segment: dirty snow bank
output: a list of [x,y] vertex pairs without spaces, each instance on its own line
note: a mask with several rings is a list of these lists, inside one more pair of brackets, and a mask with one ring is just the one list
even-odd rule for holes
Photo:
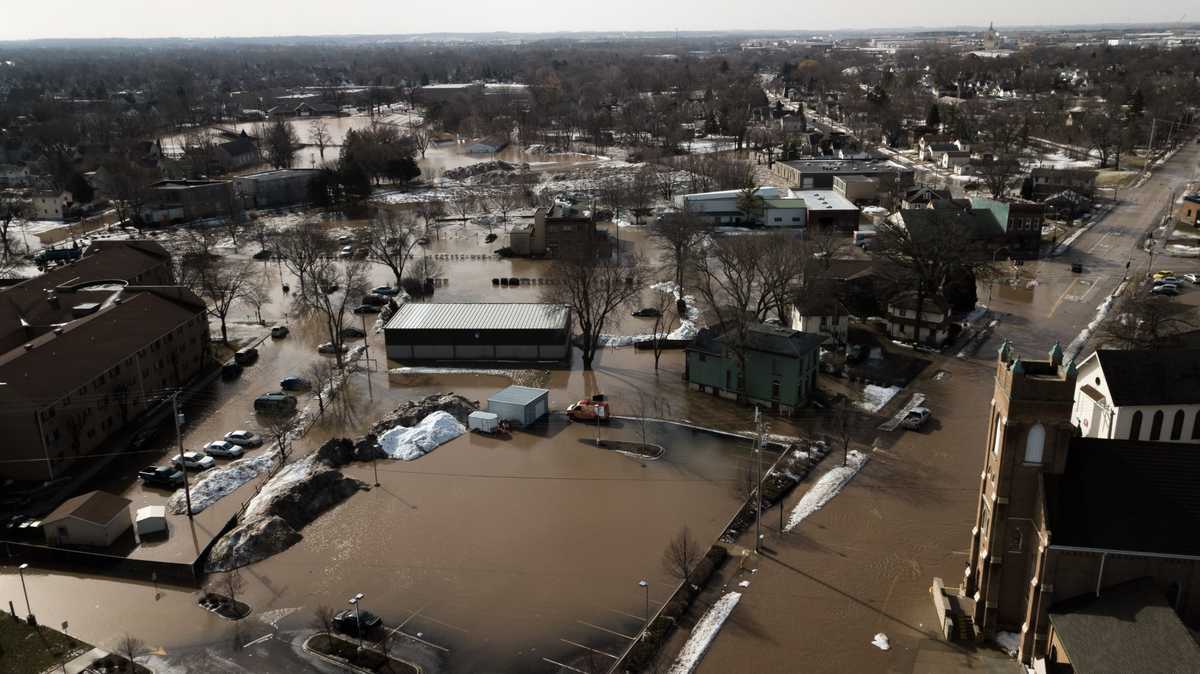
[[869,455],[856,450],[852,450],[848,453],[846,466],[839,466],[828,471],[802,498],[789,515],[784,531],[790,531],[801,523],[805,519],[822,508],[836,496],[841,490],[865,465],[869,460]]
[[724,623],[740,600],[742,594],[738,592],[729,592],[716,601],[695,626],[683,647],[669,669],[669,674],[690,674],[697,666]]
[[463,434],[466,430],[452,415],[444,411],[435,411],[411,427],[397,427],[387,431],[378,437],[378,443],[388,458],[409,461],[417,459],[443,444]]
[[239,516],[237,525],[213,545],[206,566],[208,572],[224,572],[260,561],[291,547],[301,539],[300,529],[366,486],[363,482],[346,477],[334,467],[329,455],[335,454],[345,457],[353,454],[354,446],[348,439],[332,439],[316,452],[283,469],[263,485],[262,489],[249,502],[244,512]]
[[420,399],[405,401],[372,427],[371,432],[378,436],[397,426],[413,427],[434,412],[441,411],[449,413],[460,423],[465,423],[470,413],[478,409],[477,404],[461,395],[451,393],[433,394]]
[[1121,294],[1126,284],[1122,283],[1113,294],[1109,295],[1098,308],[1093,319],[1076,337],[1068,346],[1064,353],[1067,361],[1073,360],[1085,345],[1095,331],[1107,317],[1115,302],[1115,298]]
[[[278,454],[272,451],[252,457],[242,458],[207,472],[204,477],[190,486],[192,513],[197,514],[260,475],[268,471],[278,459]],[[170,512],[177,515],[186,514],[187,504],[185,491],[181,487],[168,500],[167,507]]]
[[[686,304],[686,315],[681,317],[679,324],[675,329],[668,333],[658,333],[661,338],[669,340],[689,340],[695,337],[699,330],[697,322],[701,314],[692,295],[681,296]],[[601,335],[599,339],[599,345],[605,347],[620,347],[629,346],[641,342],[653,341],[656,336],[652,333],[633,335]],[[671,294],[677,301],[681,298],[678,286],[674,282],[667,281],[651,285],[650,289],[667,294]]]
[[874,635],[874,637],[871,643],[880,650],[887,651],[891,648],[889,639],[886,634],[881,632]]
[[1015,657],[1018,655],[1020,646],[1020,636],[1015,633],[1003,631],[998,631],[993,638],[994,643],[1007,653],[1011,657]]
[[863,400],[855,403],[857,407],[871,413],[876,413],[890,402],[902,389],[898,386],[882,387],[875,385],[866,385],[863,390]]

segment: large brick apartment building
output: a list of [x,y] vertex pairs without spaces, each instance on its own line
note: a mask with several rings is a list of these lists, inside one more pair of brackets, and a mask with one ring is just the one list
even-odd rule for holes
[[173,283],[169,253],[151,241],[109,241],[90,245],[78,262],[58,268],[0,291],[0,383],[0,477],[22,480],[53,479],[81,457],[92,452],[173,389],[187,384],[208,365],[208,327],[204,302],[188,290]]

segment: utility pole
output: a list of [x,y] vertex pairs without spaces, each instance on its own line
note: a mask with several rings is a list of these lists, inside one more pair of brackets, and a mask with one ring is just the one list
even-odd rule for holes
[[[369,334],[366,327],[366,314],[359,314],[362,321],[362,328],[364,335],[364,361],[366,364],[366,377],[369,395],[369,399],[373,402],[373,393],[371,379],[371,360],[369,350]],[[378,485],[377,479],[375,484]]]
[[761,489],[762,484],[761,457],[764,424],[761,420],[759,408],[755,406],[755,417],[756,437],[754,453],[755,457],[755,469],[756,483],[753,493],[756,503],[755,538],[754,552],[760,552],[762,504]]
[[1149,170],[1151,161],[1153,156],[1154,139],[1155,135],[1157,118],[1152,118],[1152,126],[1150,134],[1147,155],[1147,161],[1145,169]]
[[182,415],[179,411],[178,402],[178,390],[172,394],[172,401],[173,415],[177,439],[179,466],[184,478],[184,487],[187,512],[189,519],[193,518],[192,507],[190,497],[190,488],[187,469],[183,455],[184,452],[180,427]]

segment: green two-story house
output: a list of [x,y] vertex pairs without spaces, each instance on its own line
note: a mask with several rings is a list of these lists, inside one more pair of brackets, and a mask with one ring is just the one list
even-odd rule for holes
[[738,355],[729,345],[735,343],[732,331],[706,328],[701,330],[686,350],[686,376],[690,388],[722,397],[763,406],[783,414],[793,414],[807,403],[815,387],[819,363],[819,346],[828,339],[825,335],[802,332],[786,328],[757,323],[749,327],[745,355],[744,389]]

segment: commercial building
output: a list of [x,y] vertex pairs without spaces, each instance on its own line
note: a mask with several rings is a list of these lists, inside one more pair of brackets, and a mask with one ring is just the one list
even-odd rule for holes
[[129,508],[132,502],[126,498],[102,491],[92,491],[67,500],[43,519],[43,529],[46,540],[49,545],[103,548],[109,547],[129,530],[132,524]]
[[151,185],[146,205],[143,209],[143,219],[149,224],[161,224],[178,223],[220,216],[229,216],[235,214],[238,204],[234,198],[231,182],[222,180],[164,180]]
[[1200,443],[1200,350],[1129,351],[1098,350],[1079,364],[1071,419],[1085,437],[1189,443]]
[[386,351],[389,359],[403,362],[456,361],[487,362],[520,361],[565,361],[570,353],[571,311],[564,305],[528,303],[410,303],[403,304],[385,326]]
[[803,201],[806,206],[807,228],[823,231],[837,231],[848,234],[857,229],[860,219],[860,209],[846,197],[833,190],[825,189],[821,190],[792,190],[793,196]]
[[233,179],[233,191],[242,209],[268,209],[304,203],[308,201],[309,189],[312,180],[320,174],[320,169],[282,169],[259,172]]
[[827,340],[827,336],[756,323],[747,328],[746,344],[741,347],[744,356],[739,359],[734,330],[720,326],[702,329],[688,346],[686,353],[686,378],[691,389],[725,398],[762,406],[783,414],[793,414],[807,403],[815,387],[819,361],[819,346]]
[[1072,422],[1073,399],[1082,379],[1073,361],[1064,364],[1062,350],[1055,344],[1046,360],[1022,359],[1006,341],[999,350],[974,527],[969,531],[968,559],[960,587],[947,588],[935,577],[932,592],[938,622],[946,638],[988,639],[1005,630],[1016,638],[1020,664],[1038,672],[1200,671],[1200,648],[1191,634],[1200,623],[1200,593],[1194,590],[1200,571],[1200,504],[1195,487],[1200,471],[1200,453],[1193,444],[1084,437]]
[[743,211],[745,190],[730,190],[677,196],[674,201],[675,207],[697,217],[706,218],[719,225],[762,225],[768,227],[816,228],[849,232],[857,227],[860,216],[859,208],[844,196],[833,190],[802,190],[765,186],[754,189],[760,213]]
[[509,246],[515,256],[560,257],[566,255],[593,257],[604,259],[611,257],[614,246],[613,241],[605,231],[597,229],[594,218],[571,207],[558,204],[549,209],[543,207],[536,210],[533,223],[514,227],[509,236]]
[[1178,222],[1195,227],[1200,227],[1200,193],[1183,195],[1178,201],[1175,210],[1175,217]]
[[208,324],[205,303],[187,289],[172,285],[169,253],[151,241],[106,241],[90,245],[79,260],[0,291],[0,393],[0,426],[5,432],[0,444],[0,477],[22,480],[47,480],[64,471],[78,458],[87,455],[163,398],[167,391],[186,385],[210,365]]
[[496,414],[500,420],[508,421],[513,427],[524,427],[533,424],[548,414],[549,408],[549,390],[516,385],[512,385],[500,391],[488,398],[487,411]]
[[881,159],[819,159],[815,158],[776,162],[772,168],[774,173],[788,182],[791,187],[807,190],[833,189],[835,177],[856,175],[878,178],[880,190],[890,192],[902,192],[914,184],[914,173],[912,169],[895,162]]

